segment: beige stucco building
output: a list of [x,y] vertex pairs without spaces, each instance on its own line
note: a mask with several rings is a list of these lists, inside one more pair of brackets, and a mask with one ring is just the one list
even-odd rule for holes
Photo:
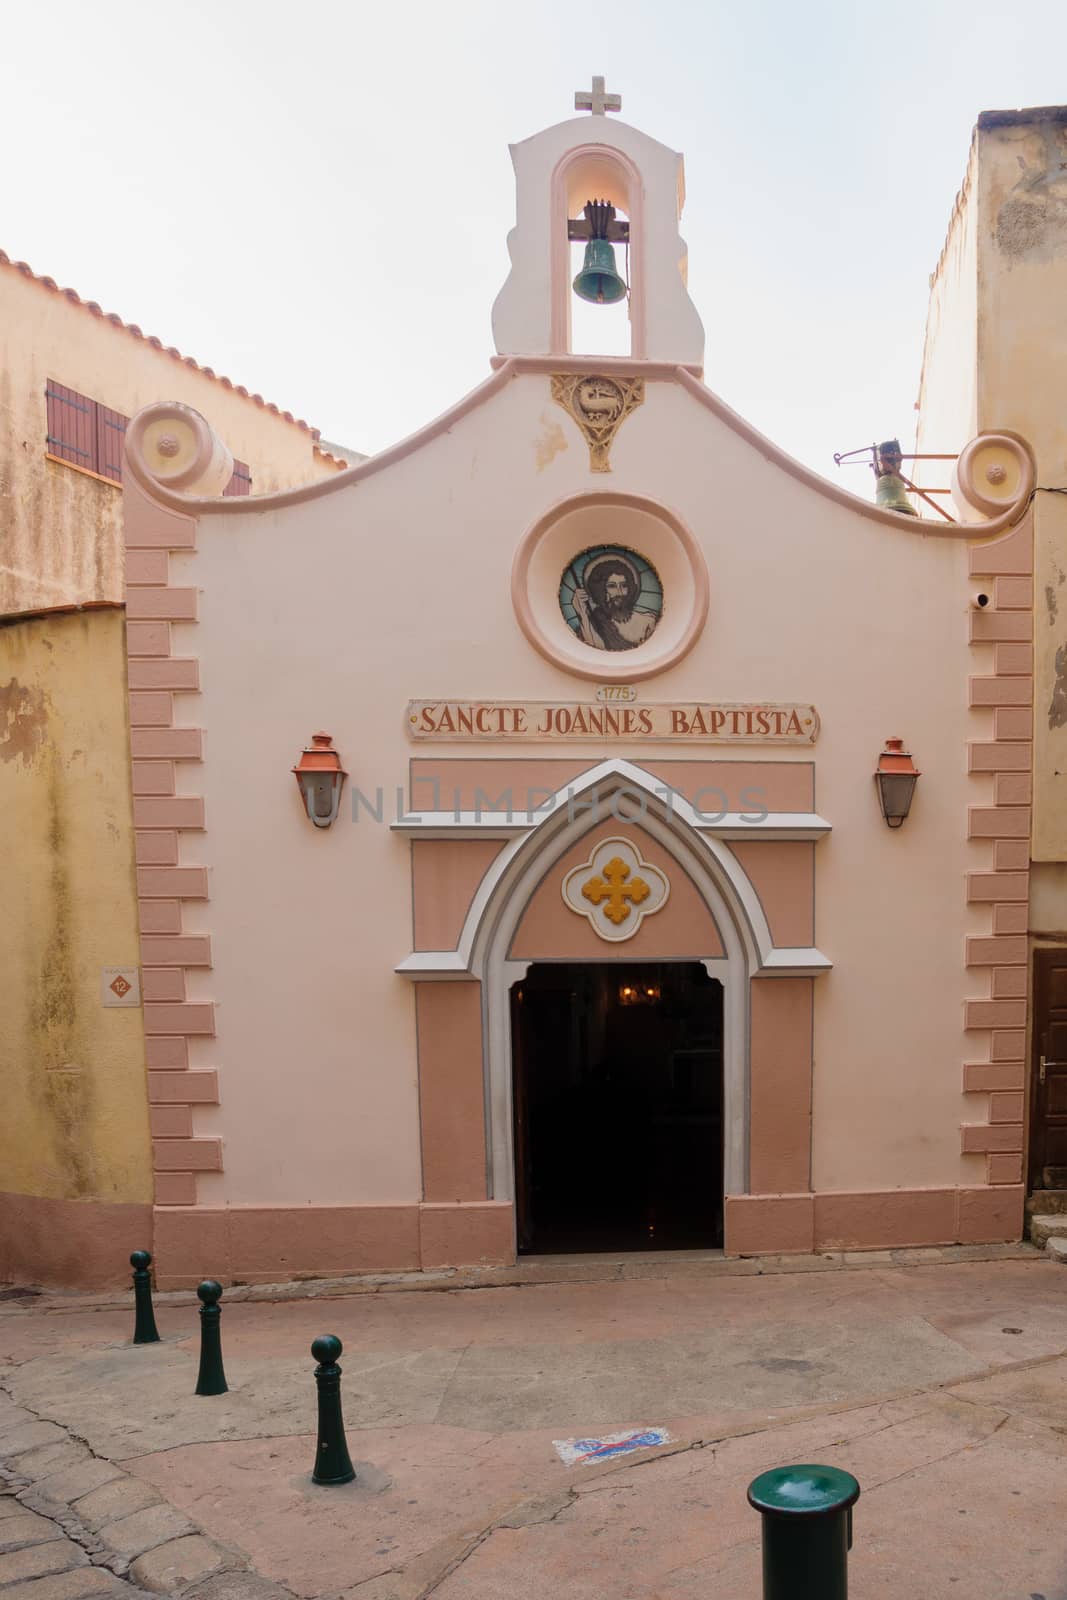
[[121,429],[125,419],[159,396],[179,394],[224,431],[232,447],[231,493],[273,491],[333,475],[341,464],[319,446],[316,431],[20,264],[0,254],[0,812],[5,820],[0,835],[0,1078],[5,1106],[0,1123],[0,1275],[76,1283],[99,1281],[102,1249],[120,1253],[151,1239],[151,1133],[161,1114],[149,1105],[140,1004],[136,860],[157,858],[155,841],[135,832],[131,792]]
[[[997,992],[1029,1002],[1028,1018],[996,1039],[997,1072],[989,1075],[990,1088],[1020,1097],[1017,1151],[1038,1208],[1053,1203],[1048,1191],[1067,1188],[1067,619],[1067,424],[1061,399],[1067,368],[1067,325],[1063,313],[1067,278],[1067,106],[983,113],[975,130],[967,172],[954,208],[945,245],[933,278],[919,404],[918,451],[958,450],[977,431],[1016,434],[1027,439],[1037,466],[1033,499],[1034,575],[1013,579],[1011,609],[983,620],[996,679],[973,697],[975,713],[1013,743],[1013,760],[993,777],[993,796],[1007,831],[995,847],[1002,864],[1020,872],[1017,903],[1003,921],[1018,963],[1000,978]],[[999,610],[1006,598],[1000,590],[992,596]]]

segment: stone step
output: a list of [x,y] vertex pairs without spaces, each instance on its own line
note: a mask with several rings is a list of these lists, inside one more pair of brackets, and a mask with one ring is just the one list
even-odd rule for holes
[[1067,1189],[1047,1190],[1036,1190],[1028,1197],[1025,1208],[1027,1216],[1055,1214],[1067,1214]]
[[1030,1236],[1033,1243],[1039,1246],[1045,1245],[1050,1238],[1067,1238],[1067,1214],[1049,1214],[1040,1216],[1034,1215],[1030,1221]]
[[1049,1238],[1046,1245],[1046,1253],[1060,1263],[1067,1265],[1067,1237],[1055,1236]]

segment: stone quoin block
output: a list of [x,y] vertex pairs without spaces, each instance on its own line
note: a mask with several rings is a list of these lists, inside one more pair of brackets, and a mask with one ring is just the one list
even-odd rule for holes
[[995,1062],[966,1064],[963,1069],[963,1087],[965,1092],[972,1093],[1013,1090],[1022,1087],[1025,1075],[1025,1064],[1021,1061],[1009,1062]]
[[1029,909],[1025,899],[1022,904],[994,904],[992,920],[992,930],[995,935],[1025,933],[1028,927]]
[[1028,902],[1029,890],[1028,872],[1008,873],[986,873],[972,872],[967,874],[967,900],[972,903],[993,902]]
[[130,727],[169,727],[173,718],[173,698],[170,692],[155,690],[148,691],[132,690],[129,695]]
[[1022,1150],[1022,1124],[999,1124],[995,1125],[965,1124],[961,1126],[961,1153],[1014,1153]]
[[204,802],[200,797],[186,796],[169,796],[157,797],[146,796],[134,798],[134,825],[141,829],[172,828],[200,830],[204,825]]
[[187,1039],[183,1037],[150,1037],[145,1039],[145,1054],[146,1064],[149,1069],[168,1071],[179,1071],[188,1069],[188,1046]]
[[1029,838],[1030,828],[1030,808],[1023,806],[992,807],[968,807],[968,837],[973,839],[986,838]]
[[199,690],[199,661],[194,658],[168,658],[164,659],[144,658],[131,658],[128,663],[128,682],[131,691],[186,691],[193,692]]
[[1024,742],[1015,743],[971,741],[968,745],[968,771],[974,773],[1014,771],[1028,773],[1031,765],[1032,748],[1028,739]]
[[964,1028],[970,1030],[976,1029],[1011,1028],[1024,1025],[1026,1020],[1026,1001],[1014,1000],[970,1000],[964,1002]]
[[994,671],[998,676],[1031,675],[1033,668],[1033,652],[1032,645],[1025,643],[1009,643],[997,643],[994,647]]
[[195,621],[197,614],[197,591],[193,588],[167,587],[132,588],[127,594],[127,618],[133,621]]
[[202,867],[173,867],[169,868],[139,868],[137,872],[138,896],[145,898],[207,899],[208,895],[207,870]]
[[[1029,772],[998,772],[994,778],[994,806],[999,807],[1029,807],[1032,799],[1032,780]],[[1020,836],[1029,842],[1029,829]]]
[[132,792],[134,796],[173,796],[176,788],[174,762],[167,760],[132,761]]
[[191,1104],[213,1104],[218,1102],[218,1074],[213,1068],[189,1071],[149,1071],[148,1076],[149,1097],[150,1103],[159,1104],[186,1103]]
[[156,1170],[160,1172],[171,1171],[209,1171],[222,1170],[221,1140],[214,1138],[176,1138],[153,1141],[153,1151]]
[[202,731],[195,728],[171,728],[164,729],[133,728],[130,735],[131,752],[134,759],[151,760],[200,760],[202,756]]
[[142,962],[145,966],[162,966],[207,968],[211,966],[211,943],[209,935],[178,935],[174,936],[142,935],[140,943]]
[[1033,637],[1033,627],[1031,614],[1023,612],[1000,612],[987,610],[970,611],[970,638],[972,643],[991,642],[1030,642]]
[[994,603],[997,611],[1023,610],[1030,611],[1033,601],[1033,582],[1031,576],[1002,575],[994,579]]
[[144,1004],[144,1026],[146,1034],[212,1035],[214,1031],[214,1005],[210,1003],[184,1003],[180,1004]]
[[127,650],[130,657],[169,657],[171,646],[170,625],[165,622],[132,622],[127,616]]
[[1002,707],[994,710],[994,737],[999,740],[1030,741],[1033,736],[1033,713],[1030,708]]
[[169,552],[164,549],[131,549],[126,552],[125,569],[125,580],[128,587],[137,586],[162,587],[168,585],[169,571]]
[[1032,704],[1033,690],[1032,681],[1028,676],[1010,677],[976,677],[969,679],[969,704],[973,707],[1028,706]]
[[993,969],[991,995],[992,999],[1026,999],[1028,992],[1028,969],[1024,967],[1006,967]]
[[1023,1116],[1023,1094],[1019,1092],[993,1092],[990,1097],[989,1115],[991,1123],[1021,1123]]
[[178,839],[175,831],[150,831],[138,830],[135,834],[135,859],[138,866],[176,866],[178,861]]
[[169,1002],[182,1003],[186,1000],[184,971],[176,968],[148,968],[142,972],[142,995],[145,1002],[165,1003]]
[[163,1106],[149,1105],[149,1124],[152,1137],[161,1139],[180,1138],[192,1138],[194,1133],[191,1106],[176,1104]]
[[1028,945],[1025,937],[1013,936],[994,937],[976,936],[966,939],[966,963],[971,966],[1005,966],[1010,964],[1025,965],[1028,959]]
[[139,904],[139,926],[142,934],[178,934],[181,928],[181,917],[180,902],[176,900],[158,900],[142,899]]
[[156,1206],[192,1206],[196,1204],[197,1194],[195,1176],[190,1172],[164,1172],[156,1171],[154,1178],[154,1197]]
[[[990,1153],[987,1159],[987,1175],[990,1184],[1021,1184],[1023,1173],[1023,1154]],[[1019,1237],[1017,1231],[1008,1237]]]

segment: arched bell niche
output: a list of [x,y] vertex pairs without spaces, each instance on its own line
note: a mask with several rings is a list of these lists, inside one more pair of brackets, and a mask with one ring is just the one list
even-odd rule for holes
[[[646,353],[646,325],[644,311],[643,197],[640,176],[633,164],[619,151],[602,146],[584,145],[568,152],[554,170],[552,182],[553,249],[552,256],[552,348],[569,353],[621,355],[644,360]],[[616,208],[617,220],[629,223],[629,244],[615,243],[616,260],[620,273],[629,279],[630,295],[613,306],[596,306],[580,301],[571,286],[582,260],[583,248],[568,240],[568,222],[582,218],[585,203],[592,199],[606,201]]]

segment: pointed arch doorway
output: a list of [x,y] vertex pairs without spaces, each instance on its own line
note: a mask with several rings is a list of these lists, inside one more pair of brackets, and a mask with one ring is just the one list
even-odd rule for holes
[[[701,965],[722,989],[722,1148],[726,1251],[795,1247],[810,1211],[812,1036],[812,981],[832,965],[813,943],[776,942],[753,876],[753,853],[735,854],[734,842],[808,845],[830,832],[830,824],[813,810],[798,809],[790,786],[757,832],[737,813],[705,817],[683,793],[631,762],[613,757],[570,779],[532,813],[479,809],[496,776],[474,765],[453,812],[423,812],[392,825],[419,843],[412,862],[416,926],[432,904],[434,928],[447,937],[415,948],[396,970],[416,981],[420,1132],[424,1179],[423,1217],[433,1236],[425,1258],[443,1262],[515,1258],[517,1189],[526,1169],[516,1158],[513,991],[541,964],[627,965],[646,961]],[[603,941],[563,904],[561,890],[606,834],[634,848],[640,861],[670,880],[669,898],[628,941]],[[814,864],[807,850],[808,878],[798,874],[798,894],[811,896]],[[782,861],[776,849],[757,877],[765,886]],[[545,777],[539,767],[518,768],[531,784]],[[590,1151],[587,1167],[608,1152]],[[795,906],[790,931],[803,921]]]
[[701,961],[630,961],[623,959],[600,962],[535,962],[511,988],[512,1090],[517,1249],[521,1254],[721,1248],[723,1236],[723,987]]

